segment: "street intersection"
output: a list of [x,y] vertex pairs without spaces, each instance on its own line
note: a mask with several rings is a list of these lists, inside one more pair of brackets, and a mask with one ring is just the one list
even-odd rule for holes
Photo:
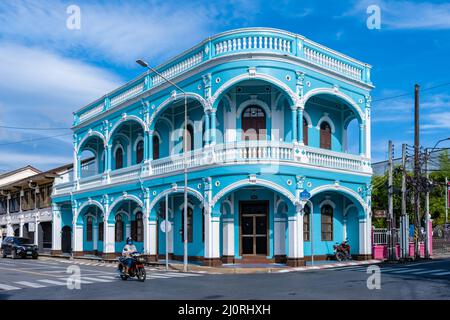
[[[181,299],[185,300],[210,299],[450,299],[450,258],[445,258],[433,260],[400,264],[380,264],[339,267],[330,269],[248,274],[212,274],[188,272],[166,271],[160,267],[147,267],[147,280],[143,283],[133,280],[123,281],[118,277],[115,264],[75,260],[60,260],[41,257],[39,260],[22,260],[0,259],[0,299],[44,299],[55,300],[78,299]],[[368,278],[372,275],[367,269],[372,266],[380,271],[380,289],[368,289]],[[67,278],[72,279],[74,270],[79,270],[79,287],[69,289]]]

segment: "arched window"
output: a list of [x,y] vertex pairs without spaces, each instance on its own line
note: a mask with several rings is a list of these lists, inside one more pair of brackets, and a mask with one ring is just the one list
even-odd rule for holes
[[[186,147],[187,152],[192,151],[194,148],[194,130],[192,125],[188,124],[187,127],[187,149]],[[184,143],[183,146],[184,148]]]
[[308,145],[308,124],[305,118],[303,118],[303,139],[304,145]]
[[144,153],[144,143],[142,139],[141,141],[139,141],[136,147],[136,163],[138,164],[142,162],[143,161]]
[[[187,216],[187,234],[188,242],[193,242],[193,212],[192,208],[188,207]],[[181,224],[182,222],[181,231],[182,241],[184,241],[184,208],[182,211],[182,215]]]
[[320,148],[326,149],[330,149],[331,151],[331,128],[329,124],[329,123],[324,121],[324,122],[321,123],[320,128]]
[[135,221],[132,221],[131,224],[131,238],[137,242],[143,242],[143,216],[142,212],[137,212],[136,215]]
[[249,106],[244,109],[242,115],[242,140],[265,140],[266,136],[266,116],[264,111],[261,107],[253,105],[254,106]]
[[115,242],[122,242],[124,237],[124,223],[120,214],[118,214],[115,219]]
[[159,151],[160,143],[159,138],[158,136],[154,134],[152,138],[153,152],[153,160],[159,159],[160,155],[160,149]]
[[86,241],[89,242],[93,241],[93,220],[91,216],[88,216],[86,222]]
[[311,214],[309,205],[304,207],[303,227],[303,237],[304,241],[310,241],[310,224]]
[[115,169],[118,169],[123,168],[123,149],[120,147],[118,147],[115,153]]
[[329,205],[323,205],[321,209],[321,235],[322,241],[332,241],[333,239],[333,208]]

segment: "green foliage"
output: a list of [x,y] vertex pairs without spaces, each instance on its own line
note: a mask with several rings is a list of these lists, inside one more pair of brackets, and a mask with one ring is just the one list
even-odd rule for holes
[[[430,213],[434,225],[445,223],[445,177],[450,178],[450,161],[448,152],[446,151],[439,154],[439,170],[430,173],[430,178],[433,182],[433,187],[430,193]],[[388,210],[388,171],[382,176],[373,176],[372,181],[373,188],[372,193],[372,210]],[[399,165],[394,170],[393,178],[394,192],[393,207],[397,225],[401,214],[401,178],[402,174]],[[414,222],[413,207],[413,189],[407,182],[407,195],[406,208],[411,222]],[[385,219],[374,218],[373,222],[376,227],[386,227]],[[421,215],[423,215],[424,203],[425,194],[420,194],[421,204]],[[411,173],[407,174],[411,177]]]

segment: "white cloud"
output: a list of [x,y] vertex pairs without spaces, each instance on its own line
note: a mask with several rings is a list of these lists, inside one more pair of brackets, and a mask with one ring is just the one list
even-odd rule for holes
[[[51,126],[56,123],[70,126],[72,119],[71,113],[82,106],[99,97],[118,86],[121,82],[117,76],[100,68],[78,61],[62,57],[56,54],[36,48],[31,48],[9,43],[0,43],[0,72],[2,79],[8,79],[0,82],[0,101],[1,107],[0,122],[10,125],[30,126],[35,125],[40,127]],[[26,118],[18,116],[18,114],[27,115]]]
[[405,1],[383,1],[364,0],[356,2],[353,8],[343,16],[358,16],[362,19],[367,19],[366,8],[370,5],[378,5],[381,9],[381,28],[394,29],[428,29],[433,30],[446,29],[450,29],[450,3],[444,3],[419,2]]
[[207,3],[195,1],[184,2],[158,1],[129,1],[120,3],[104,2],[99,4],[84,2],[78,4],[81,11],[81,30],[70,30],[65,27],[68,15],[65,10],[70,3],[60,0],[36,1],[19,1],[1,2],[0,7],[0,33],[8,39],[12,38],[29,43],[45,45],[58,50],[73,52],[81,51],[85,56],[98,59],[106,59],[110,62],[132,65],[137,58],[144,57],[158,63],[178,52],[188,48],[217,31],[222,30],[237,20],[251,22],[251,12],[255,11],[255,2],[249,1],[213,2]]

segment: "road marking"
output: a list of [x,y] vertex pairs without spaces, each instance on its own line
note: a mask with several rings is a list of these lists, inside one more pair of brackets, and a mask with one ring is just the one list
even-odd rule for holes
[[44,279],[40,279],[42,280],[36,280],[38,281],[50,284],[59,285],[67,285],[67,282],[58,281],[54,280]]
[[200,275],[195,275],[191,274],[193,275],[186,273],[168,273],[170,272],[164,274],[167,275],[171,277],[181,277],[194,276],[198,276]]
[[111,279],[116,279],[119,277],[115,276],[109,276],[105,275],[101,275],[97,277],[100,277],[98,278]]
[[436,276],[449,275],[450,275],[450,271],[447,271],[443,272],[435,273],[432,275]]
[[411,273],[416,275],[430,273],[439,272],[446,271],[443,269],[430,269],[432,270],[428,270],[416,272],[412,271],[414,272],[411,272]]
[[21,289],[21,288],[8,285],[2,284],[0,284],[0,289],[6,291],[12,290],[16,290]]
[[111,280],[101,279],[101,278],[85,277],[83,275],[83,280],[85,280],[85,279],[89,281],[106,282],[111,282]]
[[46,286],[38,284],[39,283],[35,283],[26,281],[21,281],[17,282],[14,282],[20,285],[26,286],[34,288],[42,288],[46,287]]
[[389,273],[395,273],[393,274],[404,273],[414,273],[419,271],[423,271],[425,269],[419,268],[421,269],[408,269],[404,268],[406,269],[402,269],[394,271],[390,271]]

